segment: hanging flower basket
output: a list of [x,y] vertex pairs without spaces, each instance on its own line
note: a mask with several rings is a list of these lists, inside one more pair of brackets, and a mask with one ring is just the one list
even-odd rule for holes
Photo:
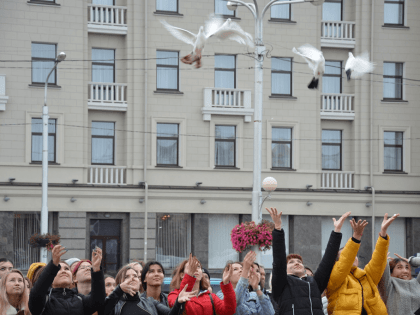
[[265,251],[270,249],[272,245],[272,232],[274,228],[274,223],[264,220],[260,224],[256,225],[254,221],[246,222],[237,225],[232,229],[231,234],[231,239],[232,245],[235,250],[240,253],[246,250],[251,248],[251,246],[258,246],[260,251]]
[[32,235],[29,240],[29,245],[34,248],[40,248],[45,247],[48,251],[52,251],[53,247],[58,244],[60,243],[60,235],[43,234],[39,234],[37,233],[33,235]]

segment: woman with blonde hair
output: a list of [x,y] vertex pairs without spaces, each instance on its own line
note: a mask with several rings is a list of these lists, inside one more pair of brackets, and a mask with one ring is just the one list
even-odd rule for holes
[[19,314],[30,315],[28,304],[28,295],[26,289],[26,285],[25,280],[23,275],[20,271],[16,269],[12,269],[11,271],[3,276],[0,283],[0,315],[12,315]]

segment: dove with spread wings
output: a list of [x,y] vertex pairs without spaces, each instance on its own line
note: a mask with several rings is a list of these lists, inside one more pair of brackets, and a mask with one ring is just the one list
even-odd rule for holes
[[325,59],[322,52],[309,44],[305,44],[298,48],[299,49],[293,48],[292,50],[294,53],[300,55],[307,63],[309,67],[313,72],[314,77],[307,87],[310,89],[317,89],[318,87],[319,78],[324,74],[325,70]]
[[346,63],[345,67],[345,71],[347,75],[347,80],[350,80],[352,78],[359,78],[365,74],[373,71],[375,67],[375,64],[369,61],[369,53],[365,52],[359,56],[355,57],[354,56],[350,51],[349,53],[349,57]]
[[221,40],[227,40],[225,39],[233,40],[241,44],[246,45],[252,48],[255,46],[251,35],[243,30],[238,24],[230,19],[225,20],[218,17],[212,16],[205,22],[205,26],[200,27],[198,34],[194,34],[187,30],[173,26],[162,20],[161,22],[163,25],[173,36],[182,41],[193,46],[192,52],[181,59],[182,62],[186,64],[192,64],[196,62],[195,68],[201,68],[201,59],[203,50],[207,40],[211,37],[215,37]]

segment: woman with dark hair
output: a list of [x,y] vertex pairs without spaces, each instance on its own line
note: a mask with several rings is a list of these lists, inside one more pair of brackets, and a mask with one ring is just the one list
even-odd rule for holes
[[164,268],[160,262],[156,261],[149,261],[144,267],[141,274],[141,281],[144,292],[141,296],[146,298],[151,297],[166,306],[169,306],[167,296],[166,294],[162,293],[162,286],[165,276],[165,272]]
[[116,287],[116,283],[114,277],[110,275],[106,274],[104,275],[105,285],[106,296],[108,296],[113,292]]
[[9,272],[13,269],[13,262],[10,260],[6,258],[0,258],[0,279],[1,279],[3,275],[7,274]]
[[19,270],[13,269],[11,271],[4,275],[0,282],[0,315],[10,315],[21,314],[30,315],[28,304],[28,295],[26,291],[26,286],[24,276]]
[[186,293],[186,288],[177,296],[174,307],[171,309],[155,300],[152,298],[146,298],[139,295],[139,289],[140,281],[136,271],[131,266],[124,266],[118,273],[115,280],[117,285],[115,289],[110,295],[106,297],[104,311],[104,315],[177,315],[182,312],[184,303],[194,296],[195,292]]
[[393,259],[389,257],[389,262],[386,266],[382,278],[384,282],[385,293],[387,310],[389,315],[397,315],[414,314],[420,307],[420,272],[417,278],[412,279],[411,268],[420,266],[420,257],[411,257],[407,259],[395,254],[398,258]]
[[72,276],[69,265],[59,259],[67,252],[64,247],[60,245],[56,245],[52,251],[52,259],[42,272],[31,291],[29,299],[29,309],[33,315],[91,315],[103,307],[105,296],[104,277],[100,266],[102,258],[102,250],[97,247],[92,253],[92,267],[91,271],[92,283],[92,290],[90,294],[85,296],[70,288],[72,281]]
[[224,296],[224,300],[222,300],[215,294],[211,294],[208,290],[210,284],[202,274],[202,267],[198,259],[190,254],[189,260],[185,260],[177,267],[170,285],[171,290],[173,290],[168,296],[169,305],[173,306],[176,300],[177,295],[181,290],[185,290],[185,286],[187,286],[193,290],[197,290],[197,295],[185,304],[186,315],[211,315],[215,314],[222,315],[234,315],[236,308],[236,298],[234,289],[230,281],[233,269],[231,265],[226,268],[223,276],[223,280],[220,285]]

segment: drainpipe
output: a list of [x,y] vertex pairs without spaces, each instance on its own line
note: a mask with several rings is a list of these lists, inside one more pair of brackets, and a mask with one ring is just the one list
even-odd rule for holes
[[148,0],[144,0],[144,25],[145,23],[144,32],[144,89],[144,128],[143,141],[144,145],[143,152],[143,178],[145,190],[144,209],[145,220],[144,227],[144,250],[143,261],[147,261],[148,222],[148,194],[147,171],[147,130],[148,100],[147,90],[148,86],[148,60],[147,62],[148,54],[148,32],[147,34],[148,26]]

